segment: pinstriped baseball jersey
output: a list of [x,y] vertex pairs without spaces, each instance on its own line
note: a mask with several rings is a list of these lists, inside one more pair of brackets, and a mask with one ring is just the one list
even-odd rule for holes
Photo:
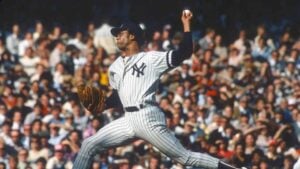
[[153,51],[149,52],[142,52],[130,57],[126,58],[120,57],[110,66],[109,71],[109,76],[110,84],[113,88],[117,90],[121,101],[124,107],[132,106],[136,106],[144,103],[155,102],[155,92],[158,86],[159,80],[161,75],[171,67],[171,55],[172,51],[168,52],[162,52]]

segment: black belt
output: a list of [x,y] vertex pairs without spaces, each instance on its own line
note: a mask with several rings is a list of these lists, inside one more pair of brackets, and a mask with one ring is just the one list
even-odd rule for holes
[[143,108],[145,107],[142,105],[139,106],[141,107],[134,106],[126,107],[123,109],[127,112],[133,112],[138,111]]
[[145,104],[140,104],[138,108],[138,106],[134,106],[124,107],[125,112],[133,112],[138,111],[146,107],[148,106],[146,105],[153,105],[151,106],[156,105],[158,104],[150,102]]

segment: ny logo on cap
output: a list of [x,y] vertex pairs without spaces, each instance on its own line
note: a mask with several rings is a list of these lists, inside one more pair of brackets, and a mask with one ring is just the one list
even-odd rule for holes
[[144,75],[144,69],[146,68],[146,64],[144,63],[142,63],[139,68],[137,65],[138,64],[134,64],[132,68],[133,71],[132,72],[133,77],[136,73],[136,77],[140,77],[140,75]]

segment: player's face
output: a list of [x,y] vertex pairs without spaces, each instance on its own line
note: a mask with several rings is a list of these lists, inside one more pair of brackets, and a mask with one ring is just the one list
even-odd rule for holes
[[125,30],[126,31],[122,31],[116,36],[115,40],[116,38],[116,43],[117,47],[121,50],[125,50],[128,45],[129,44],[131,40],[130,38],[131,36],[129,32]]

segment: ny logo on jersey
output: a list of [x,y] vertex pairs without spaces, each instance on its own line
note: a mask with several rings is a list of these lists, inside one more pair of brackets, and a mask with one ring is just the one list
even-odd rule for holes
[[134,77],[135,73],[137,77],[140,77],[140,75],[144,75],[144,69],[146,68],[146,64],[144,63],[142,63],[139,68],[137,65],[138,64],[134,64],[132,68],[133,72],[132,70],[132,74]]

